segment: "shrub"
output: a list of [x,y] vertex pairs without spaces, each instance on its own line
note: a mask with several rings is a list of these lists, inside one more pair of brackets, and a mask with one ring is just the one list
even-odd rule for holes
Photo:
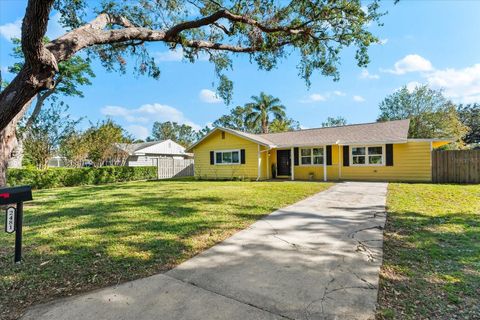
[[111,167],[85,168],[51,168],[43,170],[33,168],[9,169],[7,181],[9,186],[26,185],[30,185],[35,189],[42,189],[58,187],[66,187],[82,185],[102,184],[128,181],[157,179],[157,167]]

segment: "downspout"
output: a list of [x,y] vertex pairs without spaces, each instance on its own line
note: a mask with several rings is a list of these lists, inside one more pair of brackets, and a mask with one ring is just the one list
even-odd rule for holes
[[256,181],[258,181],[260,180],[261,170],[261,157],[260,144],[258,144],[257,159],[257,177]]
[[326,157],[326,147],[324,144],[323,149],[323,155],[324,153],[323,161],[323,165],[324,177],[323,181],[326,182],[327,180],[327,174]]
[[266,165],[267,163],[266,170],[266,176],[267,180],[270,179],[270,171],[269,158],[270,156],[268,148],[266,151]]
[[295,160],[294,155],[294,149],[295,148],[291,147],[291,157],[290,161],[291,165],[291,179],[293,182],[294,178],[294,158]]
[[338,163],[339,175],[338,179],[341,180],[341,167],[342,165],[340,153],[341,148],[340,147],[339,141],[336,142],[338,149]]

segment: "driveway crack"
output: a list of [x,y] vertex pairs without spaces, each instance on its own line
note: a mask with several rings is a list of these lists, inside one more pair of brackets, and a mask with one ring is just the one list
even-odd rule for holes
[[193,282],[184,280],[182,279],[175,278],[168,275],[164,275],[166,276],[176,280],[203,290],[207,291],[216,295],[224,297],[228,299],[233,300],[240,303],[263,311],[287,320],[294,320],[294,318],[292,318],[273,312],[272,311],[260,306],[258,306],[254,304],[240,300],[234,297],[220,293],[210,289],[205,288]]

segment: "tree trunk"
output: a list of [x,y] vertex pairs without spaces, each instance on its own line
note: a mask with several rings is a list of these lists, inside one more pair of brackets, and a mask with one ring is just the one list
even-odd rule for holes
[[11,153],[15,144],[16,122],[12,121],[4,130],[0,132],[0,186],[6,186],[7,179],[7,175],[8,161],[10,159]]
[[31,103],[31,100],[29,100],[20,111],[7,126],[5,129],[0,132],[0,186],[6,186],[7,180],[7,173],[8,163],[11,157],[13,150],[17,144],[16,134],[16,130],[18,123],[28,109]]
[[22,166],[24,154],[24,147],[23,145],[24,137],[19,137],[17,134],[15,138],[13,151],[11,153],[11,157],[8,161],[8,168],[21,168]]

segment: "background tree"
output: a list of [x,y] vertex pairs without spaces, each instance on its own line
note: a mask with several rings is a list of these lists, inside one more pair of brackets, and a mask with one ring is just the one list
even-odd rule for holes
[[284,132],[288,131],[299,130],[300,126],[299,122],[290,118],[287,118],[283,119],[275,119],[270,123],[269,128],[269,132],[271,133]]
[[183,146],[187,147],[192,144],[195,140],[197,136],[196,132],[191,126],[184,124],[179,124],[176,122],[169,122],[171,121],[163,122],[159,122],[155,121],[153,125],[152,132],[152,136],[151,140],[165,140],[170,139],[175,142]]
[[89,151],[89,145],[85,134],[76,130],[74,130],[67,136],[61,141],[59,151],[60,155],[65,158],[66,162],[68,166],[78,168],[83,166],[85,162],[88,157]]
[[347,124],[346,118],[339,116],[335,118],[333,117],[327,117],[326,121],[324,122],[322,122],[322,127],[326,127],[343,126]]
[[246,116],[245,121],[246,125],[255,127],[256,128],[260,128],[261,133],[269,133],[270,118],[272,117],[280,121],[285,120],[286,116],[285,110],[285,106],[281,105],[279,99],[261,92],[259,96],[252,96],[251,98],[253,101],[244,105],[251,110],[249,112]]
[[394,93],[388,96],[381,102],[379,107],[381,112],[378,121],[383,121],[405,119],[410,119],[409,138],[454,138],[458,141],[459,147],[462,143],[462,138],[469,129],[460,121],[455,105],[450,101],[444,97],[441,90],[434,90],[425,85],[417,87],[411,92],[405,86]]
[[57,152],[62,140],[71,134],[80,120],[72,120],[65,112],[68,108],[60,109],[56,106],[51,106],[43,110],[42,110],[31,124],[30,131],[24,142],[26,160],[30,163],[41,169],[47,168],[49,160],[55,156]]
[[463,138],[464,142],[469,145],[473,147],[480,147],[480,103],[473,103],[475,104],[459,105],[457,110],[460,120],[465,126],[469,128],[468,132],[466,134]]
[[256,131],[252,124],[247,122],[246,119],[247,115],[252,111],[251,107],[246,105],[247,106],[238,106],[230,110],[230,113],[222,116],[212,123],[213,127],[221,127],[228,128],[245,132],[251,132]]
[[[368,46],[379,41],[370,31],[369,25],[381,17],[378,0],[369,3],[366,11],[360,1],[334,1],[314,2],[302,0],[293,0],[285,3],[258,1],[226,1],[196,0],[161,1],[155,0],[130,1],[110,0],[95,2],[84,0],[28,0],[22,24],[22,36],[21,41],[25,62],[19,72],[0,94],[0,153],[9,154],[8,142],[15,130],[10,124],[19,118],[37,94],[54,87],[60,63],[70,59],[81,51],[86,51],[90,57],[100,59],[103,66],[110,70],[126,71],[127,56],[133,56],[137,63],[133,69],[138,73],[158,78],[161,72],[150,54],[146,43],[153,41],[165,43],[171,50],[181,49],[186,59],[194,63],[201,52],[207,54],[214,65],[218,81],[217,89],[219,96],[230,102],[233,85],[224,72],[232,67],[231,54],[248,54],[260,69],[271,70],[282,59],[295,52],[300,56],[298,66],[300,76],[309,84],[310,76],[316,72],[339,79],[338,66],[343,47],[356,47],[356,61],[361,68],[369,63]],[[60,13],[60,22],[69,32],[47,43],[43,42],[52,8]],[[89,23],[85,17],[95,17]]]
[[99,167],[116,156],[119,150],[115,145],[117,143],[131,143],[132,139],[126,133],[122,127],[110,120],[99,122],[85,131],[85,137],[88,147],[88,158],[93,162],[94,166]]

